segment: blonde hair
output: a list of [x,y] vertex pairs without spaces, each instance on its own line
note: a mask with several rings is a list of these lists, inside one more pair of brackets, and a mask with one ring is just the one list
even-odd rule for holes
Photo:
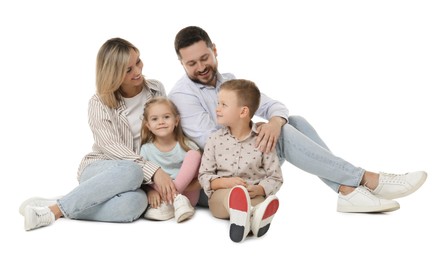
[[141,134],[141,145],[147,143],[151,143],[155,141],[156,137],[147,127],[146,125],[148,121],[150,108],[157,104],[167,104],[171,110],[172,114],[178,119],[178,123],[174,130],[174,134],[176,139],[184,150],[188,151],[192,149],[185,143],[188,139],[183,132],[180,120],[179,110],[173,102],[167,98],[162,96],[158,96],[152,98],[145,104],[142,121]]
[[[119,92],[120,87],[123,82],[126,75],[130,57],[130,51],[133,50],[139,54],[139,50],[131,43],[121,38],[113,38],[106,41],[101,47],[97,55],[96,66],[96,91],[102,102],[110,108],[117,108],[121,96]],[[145,80],[143,84],[146,84]]]

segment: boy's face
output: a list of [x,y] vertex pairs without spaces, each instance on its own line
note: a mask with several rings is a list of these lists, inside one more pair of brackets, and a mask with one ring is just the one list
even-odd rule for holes
[[222,89],[218,94],[218,103],[216,111],[217,119],[217,123],[221,125],[227,126],[231,126],[235,124],[240,120],[243,107],[238,105],[238,99],[234,91],[231,91]]
[[205,41],[200,41],[195,43],[190,46],[183,48],[179,50],[180,56],[180,61],[187,75],[192,81],[203,84],[203,85],[214,86],[216,85],[216,76],[218,63],[216,58],[217,54],[215,46],[211,48],[207,47]]

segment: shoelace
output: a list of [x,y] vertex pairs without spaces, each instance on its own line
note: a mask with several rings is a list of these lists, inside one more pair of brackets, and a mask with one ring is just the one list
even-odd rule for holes
[[404,178],[402,178],[406,175],[404,175],[389,173],[380,172],[381,176],[379,177],[383,177],[385,178],[387,182],[398,183],[402,183],[404,182]]
[[385,176],[392,177],[396,177],[401,176],[399,174],[389,173],[383,172],[379,172],[380,174]]
[[52,216],[50,211],[40,212],[35,210],[34,212],[36,215],[38,220],[37,225],[37,226],[48,225],[52,223]]

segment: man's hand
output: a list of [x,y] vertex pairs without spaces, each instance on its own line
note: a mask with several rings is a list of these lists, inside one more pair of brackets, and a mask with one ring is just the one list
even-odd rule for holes
[[281,133],[281,128],[286,122],[286,120],[280,117],[272,117],[268,123],[261,122],[257,124],[258,135],[256,138],[256,147],[262,152],[267,154],[268,153],[275,149],[276,144]]

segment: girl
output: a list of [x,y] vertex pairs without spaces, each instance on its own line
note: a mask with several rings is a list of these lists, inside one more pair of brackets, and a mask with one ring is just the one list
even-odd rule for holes
[[73,219],[113,222],[131,222],[139,218],[147,208],[148,202],[147,196],[141,188],[141,184],[156,184],[164,200],[172,200],[176,190],[171,178],[156,163],[146,160],[139,154],[140,144],[141,116],[146,102],[156,96],[165,96],[165,89],[160,81],[147,79],[142,75],[143,63],[140,58],[139,51],[132,43],[120,38],[113,38],[105,42],[98,52],[96,66],[96,94],[90,99],[88,111],[88,120],[94,139],[93,151],[85,156],[79,165],[78,176],[79,185],[60,199],[31,198],[21,204],[19,211],[25,218],[25,230],[31,230],[49,225],[61,217]]
[[166,220],[174,217],[178,223],[190,218],[194,213],[194,207],[197,203],[199,198],[200,186],[197,178],[201,157],[198,146],[187,138],[185,136],[182,131],[179,113],[175,105],[171,101],[164,97],[157,97],[150,100],[145,106],[142,123],[142,127],[141,131],[142,141],[141,154],[145,160],[155,162],[163,168],[170,176],[174,181],[178,193],[175,197],[173,202],[162,201],[160,191],[156,184],[151,185],[148,189],[148,200],[150,207],[145,214],[144,217],[148,219],[161,220]]

